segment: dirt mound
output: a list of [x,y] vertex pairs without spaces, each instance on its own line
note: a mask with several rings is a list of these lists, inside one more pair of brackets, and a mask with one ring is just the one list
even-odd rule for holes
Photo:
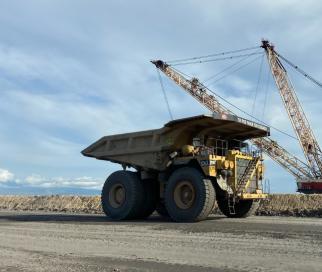
[[101,210],[100,197],[98,196],[66,196],[55,195],[51,196],[0,196],[0,209],[12,210],[29,211],[45,211],[66,212],[89,213],[100,213],[103,211]]
[[322,217],[322,195],[315,194],[311,195],[295,194],[273,194],[266,200],[261,202],[261,204],[257,212],[257,215],[290,216],[299,216],[303,217],[307,216],[312,217]]
[[[0,196],[0,209],[10,210],[31,211],[47,211],[64,212],[87,213],[97,214],[102,213],[99,196],[60,196]],[[270,195],[269,199],[262,201],[256,215],[276,216],[290,216],[313,217],[322,217],[322,195],[281,194],[281,195],[276,194],[274,195]],[[215,207],[214,213],[219,213],[218,207]]]

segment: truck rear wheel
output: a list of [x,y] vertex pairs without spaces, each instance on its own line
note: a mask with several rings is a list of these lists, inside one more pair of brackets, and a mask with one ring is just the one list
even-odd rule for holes
[[194,168],[184,167],[177,170],[171,175],[166,187],[165,194],[165,201],[166,209],[173,220],[179,222],[194,222],[206,219],[213,207],[215,199],[215,191],[211,181],[206,179],[203,174]]
[[244,218],[252,215],[255,213],[259,206],[259,201],[249,200],[239,200],[239,201],[235,203],[234,208],[235,213],[233,213],[233,211],[229,209],[227,197],[222,197],[218,198],[217,196],[217,201],[218,207],[223,214],[228,217],[233,218]]
[[144,188],[143,187],[141,181],[138,176],[137,173],[128,171],[116,171],[109,176],[106,181],[103,187],[101,196],[101,200],[102,208],[105,214],[110,218],[116,220],[133,219],[140,215],[143,205]]

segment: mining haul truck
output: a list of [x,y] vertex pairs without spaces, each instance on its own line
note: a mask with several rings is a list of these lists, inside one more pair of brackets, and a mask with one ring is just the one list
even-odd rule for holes
[[205,219],[213,211],[216,201],[221,212],[228,217],[245,217],[253,213],[258,206],[259,200],[267,197],[262,187],[264,167],[261,153],[257,151],[251,151],[247,142],[248,139],[269,136],[269,128],[254,122],[233,115],[223,114],[203,115],[170,121],[159,129],[107,136],[102,138],[82,151],[83,155],[120,164],[124,170],[113,172],[107,179],[102,190],[101,199],[103,211],[110,218],[116,220],[141,219],[149,216],[156,210],[161,216],[169,216],[172,220],[180,222],[193,222]]

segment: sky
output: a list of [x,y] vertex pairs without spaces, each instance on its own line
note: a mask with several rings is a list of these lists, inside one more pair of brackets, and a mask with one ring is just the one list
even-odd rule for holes
[[[0,193],[32,194],[41,193],[79,193],[90,194],[99,192],[107,176],[122,167],[111,163],[84,157],[79,152],[101,137],[107,135],[162,127],[170,118],[162,92],[155,67],[149,61],[153,59],[170,60],[204,55],[260,45],[261,39],[268,39],[276,45],[276,50],[316,78],[322,80],[322,35],[322,4],[318,1],[152,1],[54,0],[31,1],[1,0],[0,8]],[[261,57],[245,68],[209,86],[227,100],[269,124],[294,136],[293,131],[273,80],[268,71],[267,61],[264,56],[262,65]],[[296,73],[289,71],[300,100],[318,140],[322,141],[322,128],[320,124],[322,91]],[[173,83],[162,77],[173,116],[177,118],[207,113],[208,111]],[[274,162],[266,158],[266,177],[270,182],[271,192],[292,193],[296,191],[294,178]],[[220,71],[232,62],[212,62],[205,64],[177,67],[183,72],[204,79]],[[272,129],[272,137],[291,152],[303,158],[297,141]]]

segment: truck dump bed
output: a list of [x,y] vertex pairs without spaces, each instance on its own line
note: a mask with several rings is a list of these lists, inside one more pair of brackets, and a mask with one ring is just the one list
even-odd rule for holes
[[234,139],[243,141],[248,139],[267,136],[269,135],[269,128],[254,122],[232,115],[226,115],[214,114],[212,115],[202,115],[181,119],[171,121],[159,129],[129,133],[107,136],[100,139],[82,151],[83,156],[93,157],[100,160],[105,160],[118,163],[125,165],[143,168],[159,170],[164,170],[168,161],[168,155],[172,152],[178,150],[184,145],[192,143],[193,138],[206,134],[215,138],[230,139]]

